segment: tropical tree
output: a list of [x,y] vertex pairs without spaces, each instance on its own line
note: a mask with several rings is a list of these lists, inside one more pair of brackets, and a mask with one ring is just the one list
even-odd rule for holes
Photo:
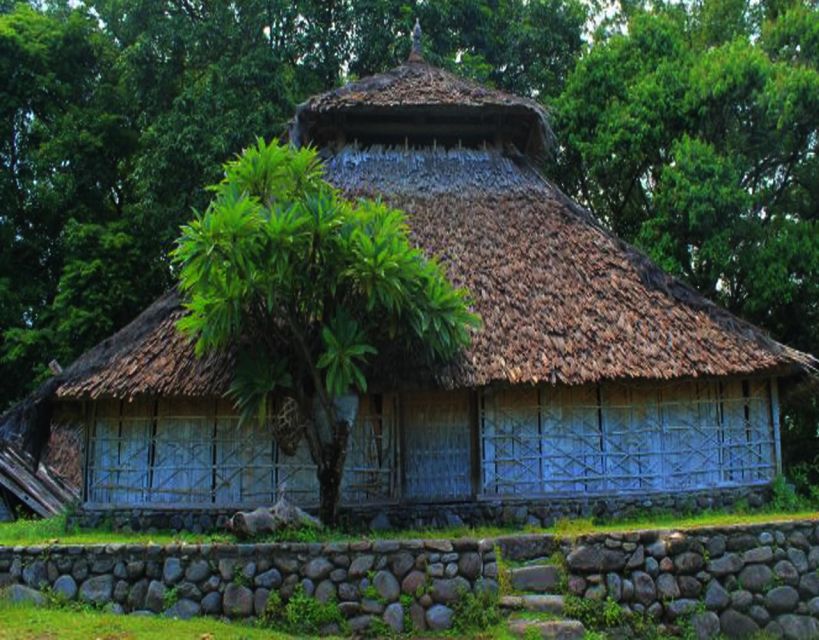
[[[229,392],[244,420],[265,420],[273,391],[294,398],[304,419],[303,434],[316,467],[320,488],[320,518],[329,525],[335,522],[344,462],[353,416],[345,409],[368,389],[368,360],[386,340],[434,359],[450,359],[470,341],[470,327],[476,327],[479,319],[469,311],[468,293],[451,285],[440,266],[411,246],[403,213],[373,201],[347,202],[322,177],[322,167],[314,150],[293,148],[261,141],[224,166],[225,179],[210,188],[215,195],[207,209],[184,227],[173,254],[188,312],[178,327],[196,340],[197,354],[231,348],[238,349],[235,377]],[[273,433],[281,447],[293,449],[292,433]]]

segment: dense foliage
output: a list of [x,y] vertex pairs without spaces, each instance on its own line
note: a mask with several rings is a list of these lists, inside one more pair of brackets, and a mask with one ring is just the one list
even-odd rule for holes
[[451,286],[440,266],[411,245],[404,213],[365,198],[353,203],[342,198],[323,178],[317,150],[261,141],[224,166],[224,179],[209,189],[215,193],[207,209],[184,227],[173,254],[187,311],[178,328],[195,338],[197,354],[240,345],[234,382],[229,390],[244,419],[265,418],[270,392],[277,391],[294,398],[304,419],[302,434],[291,428],[273,434],[281,448],[294,450],[303,434],[318,472],[322,521],[333,524],[351,424],[337,409],[334,399],[349,393],[367,393],[367,362],[386,344],[404,354],[425,352],[430,359],[448,360],[469,343],[469,328],[479,323],[470,310],[466,291]]
[[[424,28],[424,53],[430,61],[494,85],[536,97],[550,107],[559,145],[547,173],[615,232],[644,249],[663,266],[788,344],[819,354],[819,35],[819,9],[810,0],[702,0],[696,3],[622,2],[617,7],[578,0],[445,0],[430,2],[391,0],[249,0],[240,3],[169,0],[52,0],[29,5],[0,0],[0,381],[0,407],[20,398],[47,374],[47,362],[55,357],[64,364],[129,320],[173,281],[167,255],[181,223],[209,202],[202,185],[220,180],[220,164],[256,139],[281,134],[300,99],[349,79],[386,69],[406,58],[416,15]],[[790,397],[786,424],[803,434],[791,450],[804,457],[811,452],[819,416],[816,390],[801,388]]]

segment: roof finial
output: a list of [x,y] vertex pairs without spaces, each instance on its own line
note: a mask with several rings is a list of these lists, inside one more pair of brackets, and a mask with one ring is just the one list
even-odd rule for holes
[[412,46],[409,61],[413,61],[417,62],[423,60],[421,44],[421,39],[422,33],[420,23],[418,18],[416,18],[416,22],[412,31]]

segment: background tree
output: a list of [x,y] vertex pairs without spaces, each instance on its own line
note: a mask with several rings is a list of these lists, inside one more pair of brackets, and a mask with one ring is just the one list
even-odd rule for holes
[[[230,392],[245,419],[265,419],[269,395],[276,390],[292,395],[306,419],[304,433],[320,485],[320,516],[324,523],[334,525],[352,418],[337,405],[343,395],[367,391],[367,360],[385,342],[402,344],[410,354],[420,346],[429,358],[448,360],[469,342],[469,327],[477,325],[477,317],[469,312],[466,291],[451,286],[440,267],[411,246],[403,213],[374,201],[345,202],[323,178],[316,151],[259,142],[225,167],[225,178],[211,189],[215,195],[207,210],[184,227],[173,257],[180,268],[180,283],[189,313],[180,323],[180,328],[196,338],[197,353],[240,345],[236,375]],[[281,447],[294,449],[293,433],[274,433]]]
[[[554,103],[553,114],[560,146],[557,163],[548,170],[622,238],[636,243],[658,263],[742,317],[768,329],[780,341],[815,354],[819,348],[819,109],[819,8],[797,0],[757,5],[739,0],[706,0],[691,7],[668,5],[628,9],[615,29],[605,24],[568,79],[565,90]],[[816,381],[812,390],[797,389],[785,405],[786,457],[791,462],[817,455],[818,418]],[[815,481],[819,481],[819,462],[814,465]]]

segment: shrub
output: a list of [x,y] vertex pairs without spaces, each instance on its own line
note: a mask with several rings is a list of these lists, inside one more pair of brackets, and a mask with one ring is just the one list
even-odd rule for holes
[[486,590],[475,593],[465,591],[453,606],[454,614],[454,627],[457,632],[464,633],[484,630],[496,625],[500,622],[501,616],[498,605],[498,597],[496,593]]
[[334,601],[323,603],[306,594],[299,584],[290,599],[284,604],[278,592],[270,592],[265,610],[261,618],[261,623],[265,626],[291,633],[295,635],[316,634],[324,627],[332,623],[338,624],[342,629],[346,626],[346,621],[337,605]]

